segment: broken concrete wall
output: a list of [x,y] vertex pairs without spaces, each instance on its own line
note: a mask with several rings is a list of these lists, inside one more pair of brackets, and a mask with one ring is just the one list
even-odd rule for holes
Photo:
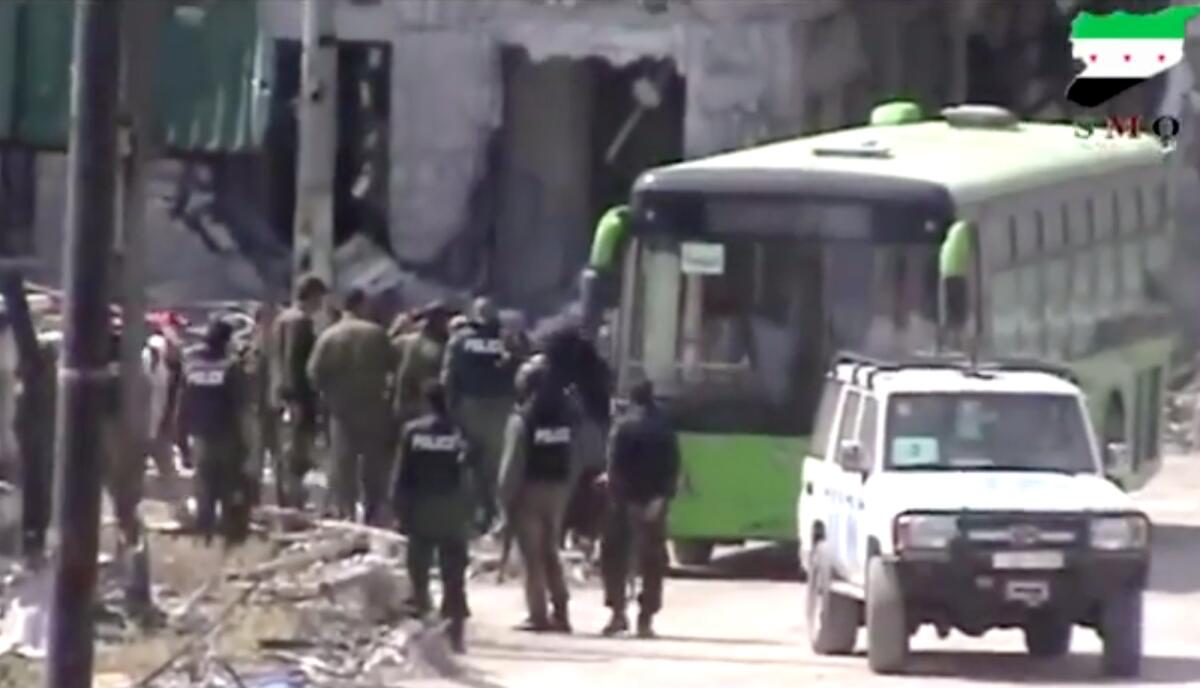
[[[390,232],[398,262],[417,268],[432,265],[454,239],[471,228],[469,202],[484,172],[489,137],[504,124],[503,112],[518,126],[504,133],[507,152],[503,158],[493,286],[511,302],[531,306],[567,289],[587,247],[571,245],[593,225],[586,172],[588,96],[571,61],[595,56],[620,66],[648,57],[671,57],[688,82],[685,148],[690,157],[800,131],[802,114],[798,20],[835,6],[834,2],[784,2],[671,4],[664,13],[650,13],[637,2],[619,0],[567,3],[428,0],[363,6],[343,3],[337,14],[338,35],[345,40],[387,40],[393,44],[393,92]],[[552,65],[520,91],[505,94],[500,55],[504,46],[524,48],[533,64]],[[260,4],[263,29],[280,37],[298,38],[301,24],[300,4],[265,0]]]
[[500,126],[503,100],[499,48],[491,38],[471,31],[409,31],[393,43],[393,75],[391,153],[391,205],[390,228],[392,245],[401,264],[424,265],[434,261],[463,228],[468,215],[470,195],[484,170],[487,139]]
[[[146,207],[146,257],[147,294],[152,305],[170,305],[203,300],[236,300],[257,298],[264,293],[264,285],[255,268],[246,260],[225,226],[212,221],[212,193],[197,191],[189,205],[211,230],[217,251],[213,251],[194,233],[172,218],[169,211],[175,197],[182,168],[178,162],[158,161],[149,165]],[[38,193],[36,223],[39,264],[30,275],[34,280],[53,285],[61,285],[66,194],[66,155],[48,153],[37,156]]]
[[547,294],[557,292],[569,283],[571,264],[580,254],[580,228],[590,226],[591,115],[593,107],[590,73],[578,62],[556,57],[540,64],[518,59],[506,94],[505,119],[514,125],[506,126],[503,134],[499,215],[493,267],[500,298],[508,303],[534,304]]

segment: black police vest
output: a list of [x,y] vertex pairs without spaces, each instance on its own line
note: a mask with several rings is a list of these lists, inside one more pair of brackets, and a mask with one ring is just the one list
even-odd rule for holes
[[238,418],[231,378],[235,362],[228,358],[208,359],[199,354],[189,358],[184,367],[184,381],[191,399],[190,420],[191,427],[198,434],[211,435],[235,431]]
[[405,457],[407,463],[405,488],[418,493],[431,494],[444,494],[461,486],[464,440],[460,432],[434,427],[413,430],[408,436]]
[[529,480],[537,482],[565,482],[569,477],[573,431],[572,427],[564,423],[534,422],[528,421],[526,443],[527,449],[526,476]]
[[463,369],[462,374],[463,383],[471,392],[485,395],[503,393],[510,380],[511,373],[502,366],[505,350],[505,345],[498,330],[492,327],[476,326],[467,333],[458,344]]

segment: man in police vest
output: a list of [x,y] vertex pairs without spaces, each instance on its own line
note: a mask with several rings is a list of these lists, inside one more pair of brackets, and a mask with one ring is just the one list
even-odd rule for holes
[[[517,376],[517,391],[521,399],[509,419],[506,430],[504,455],[499,478],[499,498],[504,510],[506,522],[513,531],[525,566],[525,590],[529,618],[518,628],[538,632],[551,630],[569,633],[568,594],[559,553],[563,519],[572,486],[578,475],[574,436],[578,415],[578,404],[550,372],[545,356],[536,356],[522,367]],[[553,608],[551,616],[547,614],[547,592]]]
[[211,542],[220,512],[221,532],[229,545],[243,541],[248,531],[250,498],[246,465],[247,444],[245,428],[248,391],[241,363],[230,351],[233,328],[226,320],[217,318],[208,326],[202,345],[186,353],[184,364],[184,386],[181,410],[181,422],[192,449],[196,467],[195,484],[197,507],[197,526],[207,543]]
[[450,411],[465,432],[475,451],[480,453],[483,470],[490,487],[494,488],[502,450],[505,422],[513,404],[513,380],[517,362],[507,354],[497,310],[491,299],[481,298],[474,303],[474,319],[452,336],[448,345],[442,372],[442,381],[446,390]]
[[449,415],[443,388],[439,381],[428,381],[425,387],[425,398],[430,411],[405,426],[400,440],[399,462],[392,493],[393,507],[399,518],[401,532],[409,536],[407,566],[413,590],[413,610],[417,616],[424,617],[432,607],[429,588],[430,569],[436,553],[443,587],[441,614],[448,622],[448,637],[455,652],[464,652],[463,637],[465,619],[469,617],[465,585],[469,540],[476,525],[484,532],[493,516],[489,511],[480,524],[475,523],[474,499],[490,504],[490,496],[464,435]]

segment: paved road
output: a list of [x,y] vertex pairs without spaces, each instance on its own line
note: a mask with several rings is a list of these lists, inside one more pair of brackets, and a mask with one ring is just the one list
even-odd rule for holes
[[[786,559],[770,549],[733,553],[718,560],[707,578],[672,579],[668,583],[667,609],[657,622],[660,640],[602,639],[596,633],[607,617],[598,588],[581,586],[575,590],[572,608],[576,630],[575,636],[532,636],[507,629],[524,615],[518,588],[481,581],[472,588],[471,670],[457,685],[567,688],[634,687],[658,688],[745,685],[758,687],[810,685],[902,685],[921,686],[963,684],[994,686],[1023,684],[1074,685],[1098,682],[1099,639],[1091,631],[1077,628],[1072,655],[1063,660],[1039,661],[1026,657],[1020,632],[996,632],[976,640],[955,633],[943,641],[925,629],[914,641],[915,656],[910,674],[903,677],[874,677],[866,669],[861,636],[858,657],[836,658],[815,657],[808,648],[803,621],[804,584],[790,579]],[[1200,685],[1200,457],[1170,459],[1162,474],[1137,497],[1157,521],[1153,585],[1147,603],[1147,655],[1142,678],[1126,685]]]

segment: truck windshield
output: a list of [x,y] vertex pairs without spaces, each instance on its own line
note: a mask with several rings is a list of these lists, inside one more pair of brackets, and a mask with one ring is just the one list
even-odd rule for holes
[[1095,473],[1080,402],[1073,396],[1046,394],[988,393],[984,394],[930,393],[893,395],[888,406],[886,444],[887,466],[893,470],[999,470]]

